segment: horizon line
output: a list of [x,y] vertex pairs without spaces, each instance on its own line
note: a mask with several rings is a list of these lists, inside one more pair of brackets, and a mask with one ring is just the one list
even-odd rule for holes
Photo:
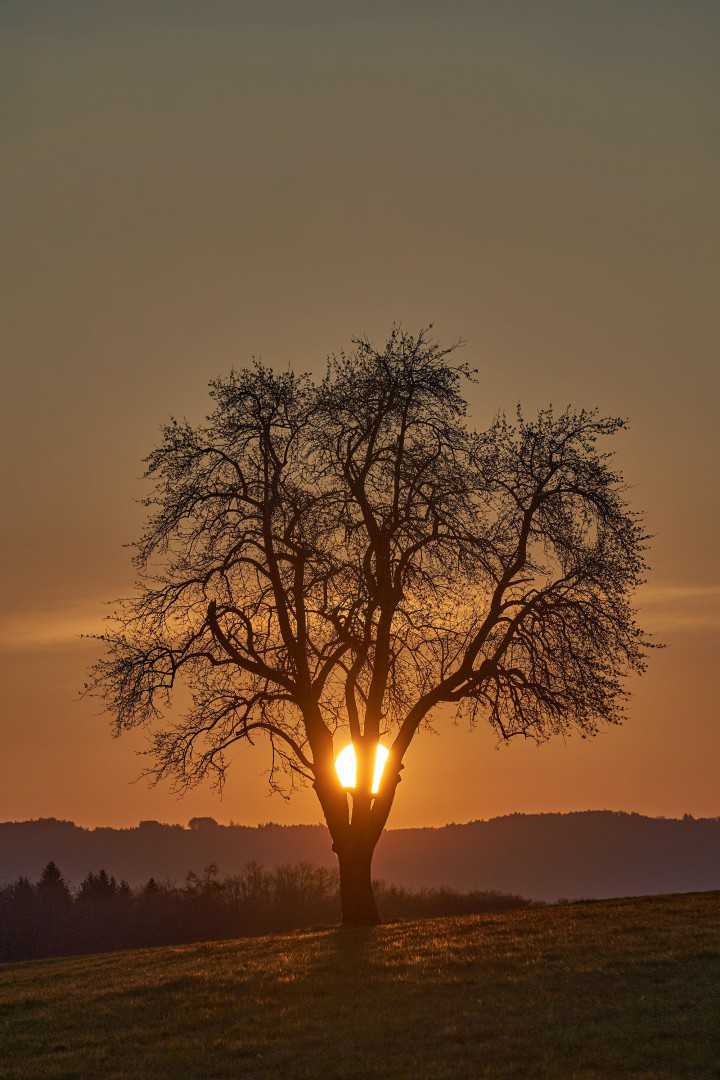
[[[155,819],[139,819],[135,825],[85,825],[68,818],[60,818],[52,816],[33,818],[0,820],[0,826],[50,824],[65,825],[85,831],[136,831],[143,827],[177,828],[185,832],[201,831],[202,826],[194,830],[189,823],[195,819],[206,822],[205,828],[232,828],[254,830],[270,828],[291,829],[298,828],[328,830],[324,822],[300,822],[283,824],[272,820],[252,825],[234,821],[222,822],[209,815],[193,815],[186,824]],[[698,816],[687,812],[681,816],[643,813],[635,810],[604,808],[576,810],[513,811],[484,818],[475,818],[460,822],[452,821],[437,825],[413,825],[388,828],[385,832],[426,831],[437,831],[447,828],[459,828],[517,817],[529,818],[602,814],[642,818],[652,821],[669,821],[681,823],[690,820],[696,822],[720,822],[720,812],[716,815]]]

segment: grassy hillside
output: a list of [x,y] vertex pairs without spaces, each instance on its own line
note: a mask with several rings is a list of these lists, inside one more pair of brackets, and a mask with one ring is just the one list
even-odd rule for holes
[[137,951],[0,967],[0,1078],[258,1078],[472,1078],[477,1077],[640,1078],[720,1078],[720,893],[590,903],[504,914],[392,924],[365,933],[322,930],[259,939]]

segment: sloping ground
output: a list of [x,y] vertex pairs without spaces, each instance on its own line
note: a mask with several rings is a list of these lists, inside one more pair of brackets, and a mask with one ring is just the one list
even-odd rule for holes
[[111,1078],[365,1078],[549,1077],[568,1078],[720,1078],[720,893],[707,894],[596,902],[504,914],[392,924],[365,932],[327,930],[258,939],[148,950],[0,967],[0,1078]]

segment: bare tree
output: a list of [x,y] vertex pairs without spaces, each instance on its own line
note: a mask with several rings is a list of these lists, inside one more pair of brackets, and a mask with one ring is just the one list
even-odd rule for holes
[[[535,420],[498,418],[484,433],[467,428],[463,384],[475,374],[427,336],[395,329],[381,350],[365,340],[354,341],[354,352],[330,358],[323,378],[275,372],[257,363],[210,385],[215,408],[203,426],[173,420],[164,429],[162,443],[147,459],[147,475],[154,483],[145,531],[135,546],[140,578],[137,596],[121,604],[89,686],[104,696],[118,732],[149,723],[153,774],[187,787],[211,775],[222,785],[233,746],[262,734],[272,746],[271,784],[313,784],[339,860],[344,920],[351,925],[378,921],[371,881],[371,857],[390,813],[407,750],[419,729],[442,710],[489,721],[502,741],[520,735],[540,740],[572,728],[591,736],[601,723],[622,720],[626,675],[643,670],[649,642],[636,623],[630,593],[644,579],[646,537],[640,518],[626,506],[621,479],[597,441],[622,429],[624,421],[584,411],[541,411]],[[357,768],[354,790],[343,790],[334,765],[340,732],[354,745]],[[378,792],[372,793],[376,746],[384,736],[390,750]],[[191,704],[181,720],[167,715],[171,697],[182,684]]]

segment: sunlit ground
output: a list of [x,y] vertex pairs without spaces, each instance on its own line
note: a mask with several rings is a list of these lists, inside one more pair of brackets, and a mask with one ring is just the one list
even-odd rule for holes
[[189,1080],[204,1078],[389,1080],[494,1077],[606,1080],[617,1076],[665,1080],[717,1078],[720,1059],[720,893],[628,901],[600,902],[511,913],[389,925],[365,931],[324,930],[250,940],[157,949],[0,967],[0,1077],[15,1080],[39,1077]]

